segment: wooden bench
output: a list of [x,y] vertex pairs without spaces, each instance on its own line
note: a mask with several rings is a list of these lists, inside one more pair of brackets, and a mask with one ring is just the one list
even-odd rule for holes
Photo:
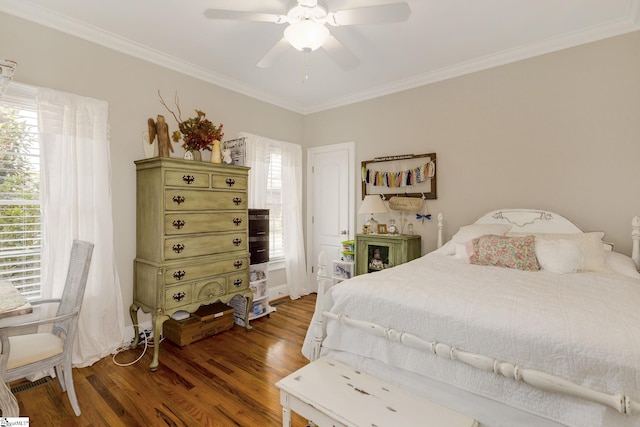
[[281,402],[283,409],[283,427],[291,426],[291,410],[320,426],[387,427],[442,427],[478,427],[478,422],[469,417],[408,392],[365,373],[358,371],[339,362],[323,357],[309,364],[281,380],[276,385],[280,390]]

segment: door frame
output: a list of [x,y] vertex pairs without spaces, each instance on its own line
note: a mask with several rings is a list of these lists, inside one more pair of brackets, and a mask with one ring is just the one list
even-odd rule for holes
[[314,175],[312,171],[313,164],[312,160],[317,153],[325,153],[340,150],[347,150],[349,158],[347,163],[349,169],[347,175],[351,181],[348,187],[348,235],[344,240],[352,240],[355,235],[355,191],[356,185],[359,181],[356,180],[355,156],[355,141],[347,142],[314,147],[307,148],[307,162],[306,209],[307,213],[306,218],[307,250],[307,276],[310,289],[314,292],[317,290],[317,269],[313,268],[317,265],[317,259],[312,259],[315,255],[314,245],[315,241],[313,222],[313,218],[317,213],[314,211],[313,200]]

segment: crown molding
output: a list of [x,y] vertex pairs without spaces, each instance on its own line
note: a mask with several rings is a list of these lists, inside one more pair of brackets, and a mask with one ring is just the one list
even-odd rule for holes
[[167,54],[108,32],[101,29],[42,8],[37,7],[25,0],[0,0],[0,11],[62,32],[163,67],[222,87],[261,101],[295,112],[301,112],[303,106],[288,102],[252,87],[247,84],[208,70]]
[[626,17],[587,29],[550,38],[546,40],[515,49],[508,50],[407,78],[326,102],[309,105],[302,105],[286,101],[238,81],[137,43],[73,19],[35,6],[26,0],[0,0],[0,11],[4,12],[80,38],[169,69],[222,87],[261,101],[298,113],[306,115],[380,97],[507,64],[591,42],[640,30],[640,0],[632,0]]
[[389,95],[395,93],[469,74],[573,47],[640,30],[640,0],[633,0],[630,6],[628,15],[624,18],[586,29],[553,37],[543,41],[525,46],[500,52],[414,76],[336,99],[329,102],[316,104],[305,108],[301,113],[309,114]]

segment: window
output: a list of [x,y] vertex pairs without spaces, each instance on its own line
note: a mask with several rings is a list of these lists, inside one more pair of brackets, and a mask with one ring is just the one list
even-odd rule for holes
[[41,254],[42,232],[40,200],[39,194],[40,174],[39,147],[37,128],[37,113],[35,90],[12,83],[0,103],[0,279],[9,281],[26,296],[30,299],[40,297],[41,271]]
[[282,157],[280,148],[272,145],[268,151],[268,168],[267,187],[266,208],[269,209],[270,221],[269,227],[270,233],[269,239],[270,245],[269,252],[271,260],[279,259],[284,257],[283,244],[282,186]]

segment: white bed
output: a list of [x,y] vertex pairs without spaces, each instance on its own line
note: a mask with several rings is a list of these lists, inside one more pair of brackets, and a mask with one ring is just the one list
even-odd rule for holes
[[[321,355],[330,356],[476,418],[484,426],[551,425],[587,426],[640,426],[640,275],[637,271],[640,219],[633,219],[634,259],[611,251],[602,242],[602,233],[583,233],[568,220],[552,212],[529,210],[504,209],[488,213],[471,226],[463,228],[443,247],[414,261],[384,271],[355,277],[329,289],[322,299],[323,288],[332,282],[320,277],[317,310],[306,337],[303,352],[312,360]],[[510,263],[510,251],[515,247],[517,268],[470,264],[466,258],[477,236],[473,262],[498,264],[505,259]],[[530,264],[532,247],[536,264],[544,266],[540,270],[523,271],[518,268],[533,268]],[[487,234],[504,237],[478,237]],[[524,237],[533,233],[536,240]]]

